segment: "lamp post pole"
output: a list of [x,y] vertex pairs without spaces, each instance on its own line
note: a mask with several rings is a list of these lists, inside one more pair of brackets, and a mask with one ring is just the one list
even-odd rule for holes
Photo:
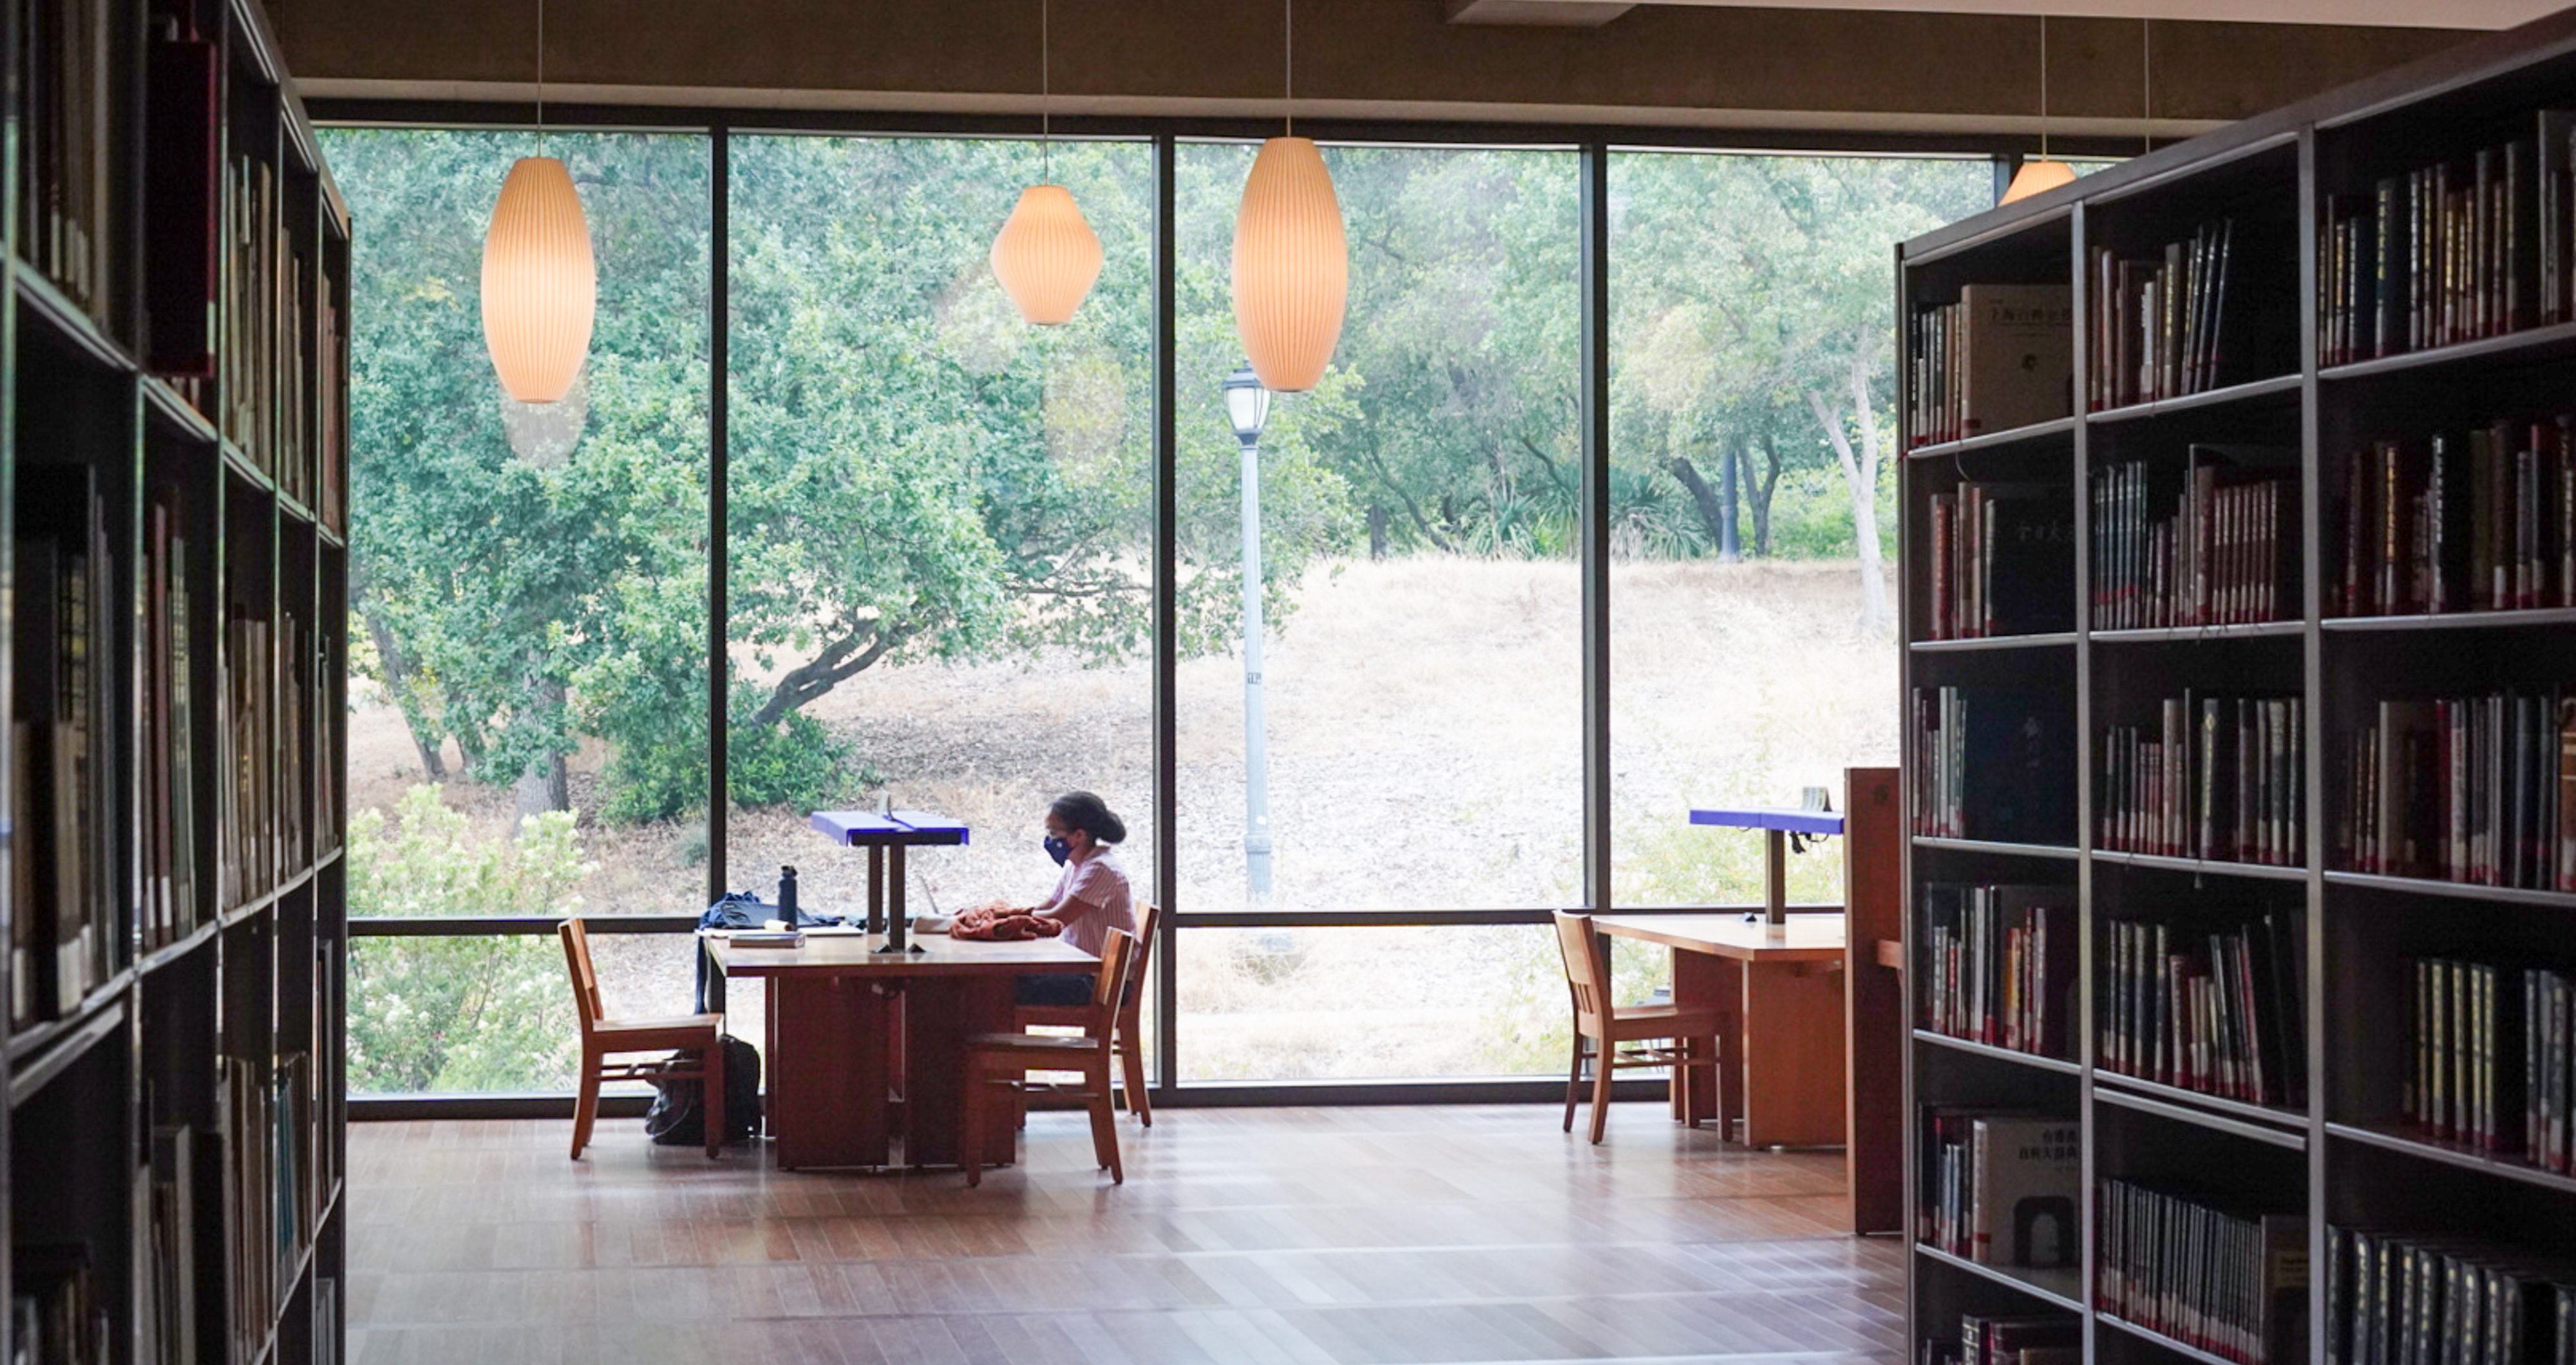
[[1229,414],[1241,450],[1242,616],[1244,688],[1246,833],[1244,842],[1249,900],[1254,905],[1267,905],[1272,892],[1272,850],[1266,795],[1266,743],[1262,643],[1264,633],[1260,547],[1259,442],[1271,396],[1247,365],[1229,375],[1222,386]]

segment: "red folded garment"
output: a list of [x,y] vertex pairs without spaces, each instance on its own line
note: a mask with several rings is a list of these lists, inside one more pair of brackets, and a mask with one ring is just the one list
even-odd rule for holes
[[951,927],[949,935],[953,938],[982,941],[1017,941],[1060,935],[1062,923],[1024,913],[996,914],[989,912],[970,911],[961,914]]

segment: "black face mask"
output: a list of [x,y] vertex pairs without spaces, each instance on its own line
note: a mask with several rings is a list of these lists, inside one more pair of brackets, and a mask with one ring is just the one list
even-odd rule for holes
[[1042,847],[1059,867],[1066,863],[1072,850],[1068,842],[1062,838],[1051,835],[1043,840]]

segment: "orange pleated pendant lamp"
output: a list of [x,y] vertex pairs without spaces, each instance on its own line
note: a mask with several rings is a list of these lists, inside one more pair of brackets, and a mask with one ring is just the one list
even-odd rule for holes
[[2016,172],[1999,203],[2009,204],[2074,181],[2077,177],[2070,164],[2059,160],[2041,158],[2025,162]]
[[553,157],[517,159],[507,175],[487,232],[481,272],[481,305],[487,345],[506,394],[522,403],[554,403],[564,398],[584,360],[592,332],[596,300],[596,266],[581,201],[565,165]]
[[1266,389],[1276,392],[1304,392],[1316,386],[1332,356],[1344,321],[1349,264],[1343,221],[1331,177],[1314,142],[1303,137],[1283,136],[1264,141],[1246,181],[1236,223],[1232,267],[1233,303],[1244,355]]
[[1067,188],[1049,183],[1026,187],[990,249],[990,264],[1002,287],[1028,323],[1052,326],[1069,322],[1094,285],[1103,265],[1103,247]]

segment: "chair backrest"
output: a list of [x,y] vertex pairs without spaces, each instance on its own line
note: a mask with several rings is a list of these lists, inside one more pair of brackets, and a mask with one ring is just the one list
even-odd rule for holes
[[1131,955],[1126,993],[1123,998],[1122,1012],[1130,1012],[1140,1009],[1159,926],[1160,906],[1149,901],[1142,907],[1137,919],[1136,943]]
[[1126,930],[1109,929],[1101,954],[1090,1011],[1092,1016],[1085,1023],[1086,1034],[1107,1044],[1113,1033],[1122,995],[1136,952],[1137,939]]
[[1589,915],[1557,910],[1553,918],[1577,1017],[1588,1019],[1605,1017],[1611,1007],[1609,963]]
[[576,1011],[582,1033],[586,1038],[603,1015],[597,980],[588,946],[586,928],[582,919],[575,917],[563,921],[558,927],[559,938],[564,948],[576,1003]]

